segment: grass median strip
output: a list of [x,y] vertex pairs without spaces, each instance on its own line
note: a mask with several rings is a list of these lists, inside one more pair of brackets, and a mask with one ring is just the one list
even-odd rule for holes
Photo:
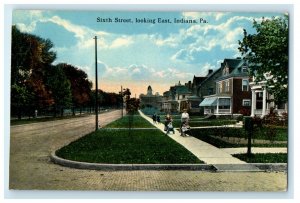
[[131,115],[127,115],[111,123],[104,127],[107,128],[130,128],[128,127],[135,128],[155,128],[150,123],[141,117],[142,116],[137,115],[129,116]]
[[62,148],[56,152],[56,155],[63,158],[76,161],[96,163],[127,164],[168,164],[199,163],[204,163],[186,149],[174,141],[157,129],[146,129],[143,131],[140,130],[136,131],[127,129],[121,130],[107,129],[103,128],[96,132],[91,133],[86,136],[81,138]]
[[203,163],[189,151],[157,129],[147,121],[138,115],[131,116],[127,115],[95,132],[89,134],[56,151],[56,155],[63,158],[71,160],[83,162],[98,163],[123,164],[166,164]]

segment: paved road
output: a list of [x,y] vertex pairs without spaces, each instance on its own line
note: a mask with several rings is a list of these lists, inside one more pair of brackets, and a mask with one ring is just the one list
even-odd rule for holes
[[[33,189],[48,190],[94,190],[135,191],[285,191],[287,186],[287,174],[283,172],[274,173],[257,172],[253,173],[239,172],[220,172],[220,173],[193,171],[105,171],[83,170],[69,168],[60,166],[50,162],[49,156],[51,152],[94,130],[95,116],[89,116],[87,117],[70,119],[44,123],[40,123],[11,127],[10,162],[10,170],[9,185],[10,189],[14,189],[29,190]],[[103,125],[120,117],[120,111],[114,111],[99,116],[100,122]]]

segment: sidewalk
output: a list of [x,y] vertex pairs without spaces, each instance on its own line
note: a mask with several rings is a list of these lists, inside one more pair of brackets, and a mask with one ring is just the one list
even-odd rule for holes
[[[219,171],[260,171],[260,169],[253,164],[249,164],[236,158],[232,156],[232,154],[241,153],[246,153],[247,148],[229,148],[221,149],[200,140],[191,136],[186,137],[182,137],[179,131],[175,129],[175,134],[172,132],[169,133],[168,136],[186,148],[198,158],[203,161],[207,164],[213,165]],[[283,153],[287,152],[287,148],[252,148],[253,153],[276,153],[283,152]],[[154,124],[152,119],[144,114],[139,110],[141,116],[147,120],[153,125],[165,133],[164,128],[164,124],[160,123]]]
[[[191,136],[185,137],[181,136],[179,131],[175,129],[175,135],[171,132],[167,135],[171,138],[183,146],[201,160],[205,162],[207,164],[246,164],[246,162],[240,160],[232,156],[228,153],[214,146]],[[145,115],[140,111],[141,116],[147,120],[152,124],[165,133],[164,128],[164,124],[161,123],[157,124],[153,124],[153,123],[152,119]]]

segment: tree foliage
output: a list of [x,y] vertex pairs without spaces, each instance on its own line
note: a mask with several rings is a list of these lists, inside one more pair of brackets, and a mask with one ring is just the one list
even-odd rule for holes
[[[54,117],[59,110],[63,114],[65,108],[73,107],[73,114],[75,114],[75,107],[79,107],[81,112],[82,107],[91,107],[95,105],[95,91],[91,90],[92,86],[92,82],[88,79],[88,75],[82,70],[73,65],[64,63],[52,65],[56,58],[56,54],[53,50],[54,44],[48,39],[43,39],[34,35],[21,32],[16,26],[12,26],[12,44],[11,67],[11,111],[12,115],[18,115],[19,120],[24,113],[30,116],[34,114],[35,109],[43,109],[47,111],[50,109],[54,110]],[[122,99],[121,95],[114,93],[108,93],[101,90],[98,99],[100,106],[113,106],[118,107],[121,103]]]
[[262,22],[253,21],[253,26],[256,30],[256,34],[248,34],[244,28],[244,37],[242,41],[239,41],[239,50],[245,58],[249,61],[250,74],[256,78],[255,81],[266,81],[267,85],[268,91],[274,95],[275,99],[275,103],[287,102],[288,96],[288,33],[289,35],[288,26],[288,16],[283,17],[273,17],[272,19],[268,19],[262,18]]
[[129,112],[133,112],[138,110],[140,105],[140,100],[135,98],[131,98],[131,96],[130,98],[131,92],[129,88],[125,88],[122,92],[119,93],[121,94],[126,105],[126,111]]
[[54,101],[55,113],[58,106],[61,110],[63,108],[67,108],[71,106],[72,102],[71,86],[70,82],[67,78],[62,67],[58,66],[51,66],[47,71],[46,83],[51,92],[51,95]]
[[[45,72],[46,70],[56,58],[56,53],[52,51],[53,45],[50,40],[46,40],[34,35],[20,32],[16,26],[12,26],[12,41],[11,68],[11,96],[12,110],[18,109],[17,115],[18,114],[19,119],[22,111],[30,112],[28,109],[31,108],[38,108],[51,105],[53,104],[53,99],[50,91],[46,86],[44,81],[45,77]],[[33,113],[34,109],[32,109],[31,113]]]
[[63,63],[64,64],[58,64],[57,66],[61,68],[70,82],[72,95],[72,101],[74,106],[81,106],[87,104],[91,99],[91,94],[92,82],[88,80],[88,77],[86,73],[78,68],[72,65]]

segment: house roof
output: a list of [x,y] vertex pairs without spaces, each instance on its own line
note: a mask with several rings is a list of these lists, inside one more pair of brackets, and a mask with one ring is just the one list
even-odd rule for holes
[[200,77],[202,76],[198,77],[194,75],[193,82],[193,86],[198,85],[206,79],[208,77]]
[[183,86],[176,86],[176,90],[175,90],[177,94],[183,94],[190,93],[189,89],[187,88],[189,87]]
[[223,80],[227,78],[236,77],[245,77],[249,75],[248,72],[243,72],[242,66],[247,66],[248,68],[248,65],[245,60],[238,58],[236,59],[224,59],[224,61],[221,65],[221,70],[224,70],[224,68],[229,68],[229,73],[225,75],[223,75],[216,80],[217,81]]
[[200,85],[204,84],[204,83],[212,77],[217,73],[221,71],[221,68],[218,69],[214,71],[208,75],[207,75],[206,79],[201,82]]

